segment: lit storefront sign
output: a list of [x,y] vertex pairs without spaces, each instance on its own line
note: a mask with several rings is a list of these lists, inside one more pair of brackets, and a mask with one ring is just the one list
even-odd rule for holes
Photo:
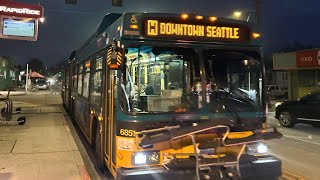
[[319,50],[315,49],[314,50],[310,50],[298,51],[296,53],[296,63],[297,67],[313,67],[320,66],[320,54]]
[[34,18],[39,18],[43,17],[43,7],[38,5],[32,5],[18,2],[6,1],[1,1],[0,4],[0,15],[13,16],[17,17]]
[[0,12],[6,13],[10,14],[8,13],[16,14],[14,13],[21,15],[19,14],[35,15],[40,15],[40,12],[42,12],[38,10],[34,10],[26,8],[12,8],[4,6],[0,6]]

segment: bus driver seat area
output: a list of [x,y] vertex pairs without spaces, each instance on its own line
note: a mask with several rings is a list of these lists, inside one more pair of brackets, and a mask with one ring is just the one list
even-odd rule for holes
[[155,111],[164,112],[175,111],[177,107],[181,105],[182,91],[182,89],[178,89],[174,90],[162,90],[162,94],[159,96],[148,96],[148,100],[147,98],[148,104],[148,111]]

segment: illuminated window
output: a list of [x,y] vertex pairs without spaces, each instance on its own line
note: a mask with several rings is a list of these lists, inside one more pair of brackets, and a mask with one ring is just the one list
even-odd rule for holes
[[90,69],[91,63],[90,61],[86,61],[85,63],[85,67],[83,83],[83,96],[87,98],[89,97],[89,85]]
[[119,90],[120,102],[123,110],[136,113],[141,112],[174,112],[181,111],[185,112],[196,111],[200,108],[197,100],[198,96],[193,93],[193,84],[200,81],[199,65],[198,64],[199,60],[196,52],[189,48],[159,47],[142,46],[140,47],[136,47],[128,48],[128,53],[126,54],[127,62],[125,67],[126,71],[123,73],[121,85]]
[[92,75],[91,79],[91,83],[90,100],[93,103],[100,105],[101,103],[101,98],[103,89],[102,86],[102,67],[103,57],[101,57],[99,56],[96,60],[96,66],[95,64],[96,70]]
[[78,77],[78,94],[82,95],[82,74],[79,74]]
[[73,77],[73,88],[76,88],[77,86],[77,74],[78,74],[77,70],[77,66],[74,66],[73,75],[72,79]]
[[78,94],[82,95],[82,76],[83,64],[79,64],[78,69],[79,69],[78,82]]
[[90,73],[86,73],[84,76],[83,83],[83,96],[87,98],[89,97],[89,81]]

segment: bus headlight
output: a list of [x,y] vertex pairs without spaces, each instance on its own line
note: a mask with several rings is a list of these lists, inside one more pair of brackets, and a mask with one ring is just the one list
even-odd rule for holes
[[135,154],[134,157],[134,164],[138,165],[142,164],[146,164],[147,160],[147,156],[146,155],[142,153],[137,153],[139,154]]
[[132,160],[133,165],[137,165],[154,164],[158,164],[160,161],[159,156],[159,152],[138,152],[133,155]]
[[258,155],[267,154],[268,152],[268,146],[266,144],[262,143],[258,143],[256,144],[252,144],[247,146],[247,154],[254,155]]

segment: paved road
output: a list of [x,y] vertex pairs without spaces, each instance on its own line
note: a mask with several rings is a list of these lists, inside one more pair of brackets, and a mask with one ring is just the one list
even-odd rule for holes
[[320,128],[317,128],[310,125],[297,124],[292,128],[285,128],[280,126],[278,122],[274,117],[274,113],[269,113],[268,119],[269,125],[277,126],[279,131],[283,134],[283,138],[276,140],[269,141],[268,144],[272,153],[276,156],[282,160],[283,166],[284,169],[309,179],[315,180],[320,179],[320,173],[319,169],[320,163]]

